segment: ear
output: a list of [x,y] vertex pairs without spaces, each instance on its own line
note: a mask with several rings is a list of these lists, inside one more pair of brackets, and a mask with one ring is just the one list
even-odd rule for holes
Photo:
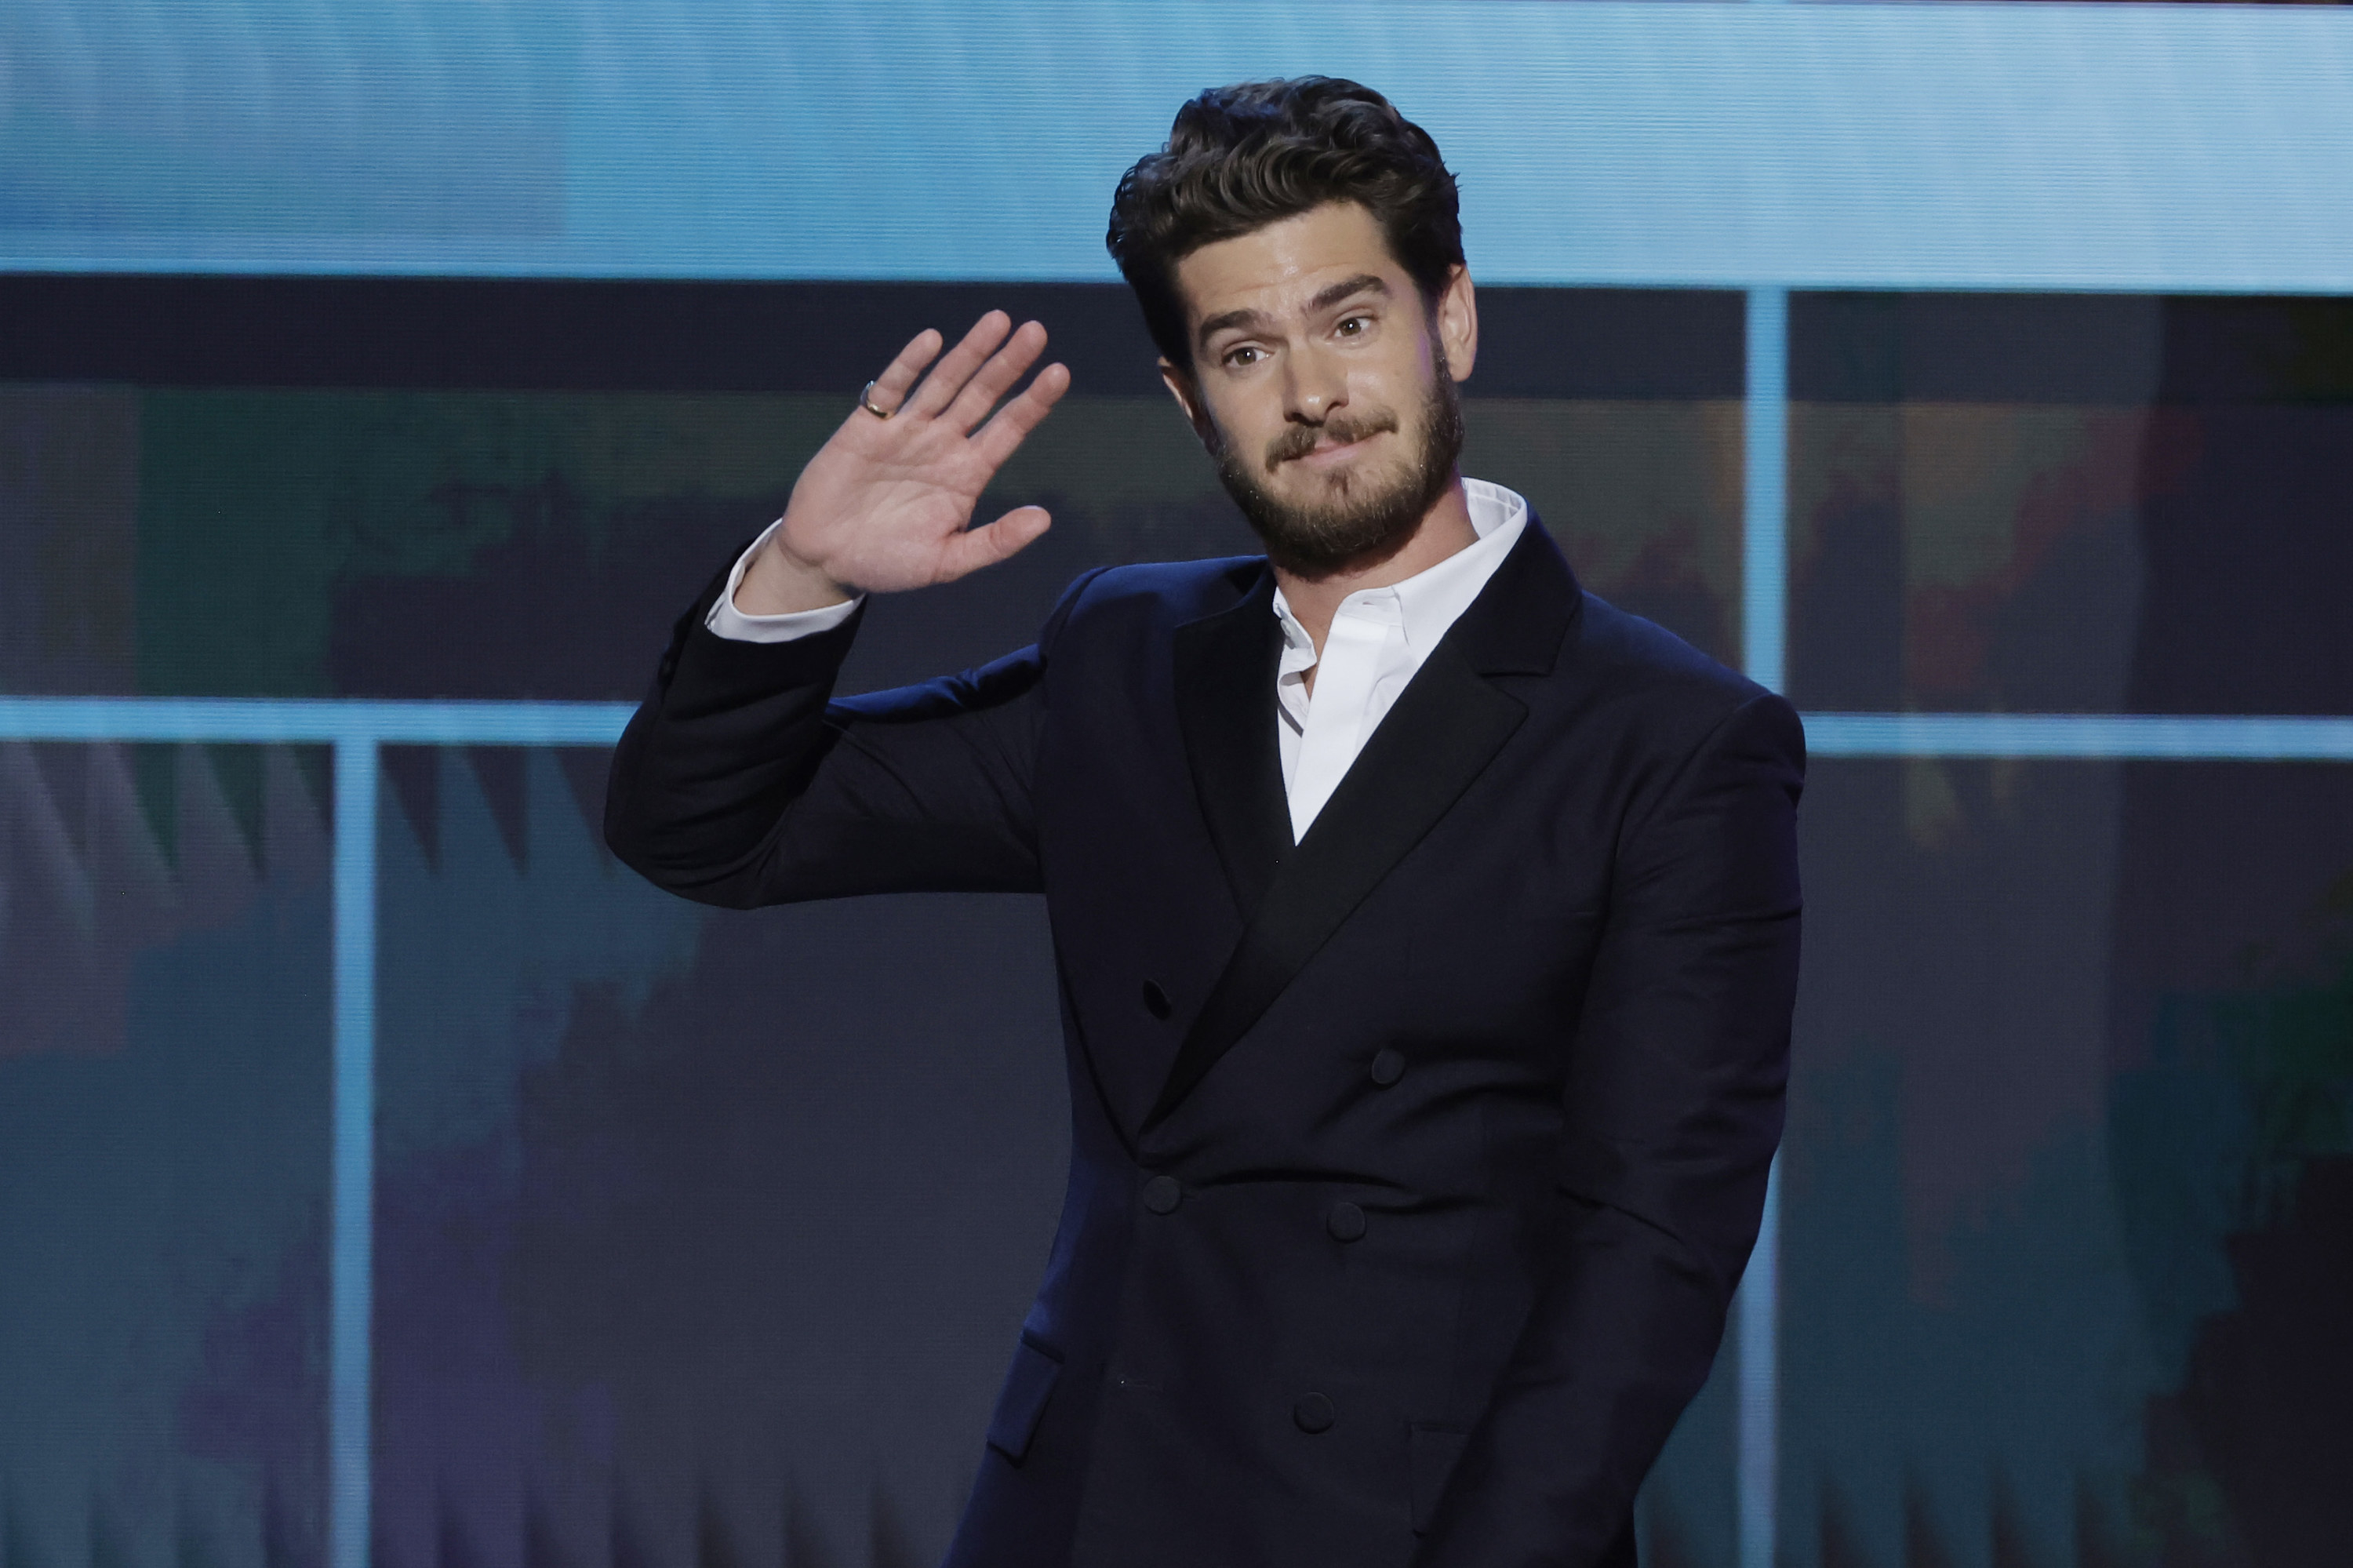
[[1214,450],[1214,433],[1198,387],[1188,371],[1179,368],[1165,356],[1157,362],[1163,382],[1180,407],[1197,436],[1206,446]]
[[1437,302],[1435,324],[1453,379],[1458,383],[1468,379],[1474,366],[1478,344],[1478,326],[1474,290],[1467,267],[1457,264]]

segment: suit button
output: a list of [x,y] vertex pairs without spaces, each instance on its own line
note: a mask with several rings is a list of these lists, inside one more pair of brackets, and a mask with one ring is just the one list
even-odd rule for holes
[[1155,1177],[1145,1185],[1142,1191],[1143,1202],[1148,1210],[1156,1214],[1167,1214],[1177,1208],[1181,1201],[1181,1187],[1174,1177],[1164,1174]]
[[1386,1087],[1393,1085],[1400,1079],[1406,1068],[1406,1060],[1402,1053],[1392,1048],[1385,1048],[1377,1053],[1370,1065],[1369,1075],[1374,1084]]
[[1171,1000],[1162,987],[1148,979],[1142,987],[1142,999],[1145,1007],[1156,1020],[1166,1021],[1171,1017],[1173,1010]]
[[1295,1401],[1293,1412],[1294,1422],[1302,1431],[1310,1434],[1320,1434],[1327,1430],[1335,1423],[1335,1407],[1328,1397],[1319,1393],[1310,1393],[1302,1395]]
[[1327,1229],[1334,1239],[1343,1243],[1356,1242],[1365,1234],[1366,1228],[1366,1217],[1361,1208],[1353,1202],[1342,1202],[1334,1205],[1327,1215]]

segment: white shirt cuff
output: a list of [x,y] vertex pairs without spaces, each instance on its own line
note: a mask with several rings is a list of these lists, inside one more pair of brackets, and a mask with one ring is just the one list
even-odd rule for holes
[[752,616],[734,608],[734,596],[748,566],[782,522],[770,524],[736,561],[723,589],[706,618],[706,628],[723,639],[755,642],[783,642],[815,635],[836,628],[846,621],[862,599],[862,594],[842,603],[803,611]]

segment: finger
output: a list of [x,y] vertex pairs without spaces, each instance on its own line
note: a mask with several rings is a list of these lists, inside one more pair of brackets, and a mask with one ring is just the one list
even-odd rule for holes
[[877,406],[895,412],[902,404],[923,367],[937,355],[944,339],[935,329],[926,328],[909,343],[874,381],[872,397]]
[[963,531],[948,541],[942,564],[943,574],[939,581],[951,581],[1013,556],[1049,530],[1051,516],[1042,507],[1029,506],[1014,509],[986,526]]
[[1005,463],[1069,388],[1072,378],[1068,367],[1058,362],[1040,370],[1023,392],[1005,405],[973,439],[974,450],[992,472]]
[[1024,323],[990,356],[942,416],[943,420],[967,433],[983,421],[997,403],[1029,368],[1046,345],[1047,334],[1042,324],[1033,321]]
[[962,341],[935,365],[917,387],[905,408],[918,416],[933,417],[947,407],[1011,330],[1010,317],[999,309],[984,313]]

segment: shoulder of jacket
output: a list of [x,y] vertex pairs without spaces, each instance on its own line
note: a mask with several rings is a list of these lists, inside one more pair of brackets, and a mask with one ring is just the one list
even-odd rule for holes
[[1694,726],[1705,731],[1760,697],[1772,697],[1768,690],[1662,627],[1587,591],[1572,638],[1572,656],[1611,694],[1665,720],[1674,731]]
[[1072,624],[1105,620],[1182,622],[1230,607],[1250,587],[1264,566],[1261,556],[1237,556],[1189,561],[1120,565],[1100,569],[1086,577],[1070,609]]

